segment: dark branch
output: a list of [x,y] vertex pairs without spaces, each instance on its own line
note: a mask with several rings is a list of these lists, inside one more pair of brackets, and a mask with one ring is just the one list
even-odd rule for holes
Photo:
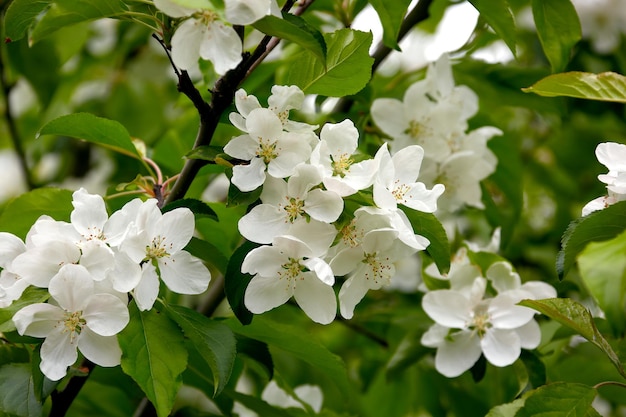
[[53,391],[51,395],[52,405],[49,417],[61,417],[65,416],[69,408],[87,380],[92,371],[95,367],[95,364],[85,358],[80,366],[88,373],[84,376],[72,376],[67,385],[62,391]]

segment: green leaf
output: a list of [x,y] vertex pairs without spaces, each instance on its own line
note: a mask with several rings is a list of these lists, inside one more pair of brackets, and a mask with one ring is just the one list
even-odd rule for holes
[[513,15],[507,0],[468,0],[480,13],[480,15],[502,39],[510,49],[514,56],[516,56],[516,27]]
[[324,37],[327,47],[326,66],[322,63],[310,52],[305,50],[293,58],[298,62],[289,66],[284,83],[296,85],[306,93],[334,97],[339,97],[356,93],[363,89],[371,77],[371,67],[374,59],[369,56],[369,50],[372,40],[372,34],[349,29],[342,29],[330,34],[325,34]]
[[13,41],[19,40],[24,37],[36,18],[53,0],[13,0],[7,9],[4,19],[5,31],[5,35]]
[[486,417],[512,417],[516,416],[517,411],[523,407],[525,400],[521,398],[507,404],[502,404],[495,407],[490,410]]
[[122,154],[141,159],[140,155],[132,141],[131,137],[125,127],[119,122],[99,117],[89,113],[77,113],[59,117],[49,122],[41,128],[37,134],[37,137],[44,135],[57,135],[73,137],[104,146]]
[[32,42],[36,42],[60,29],[70,25],[102,18],[120,16],[127,12],[127,8],[123,0],[83,0],[79,1],[71,0],[54,0],[46,14],[41,19],[34,27],[31,36]]
[[434,214],[429,213],[425,213],[407,208],[401,207],[406,214],[410,221],[416,234],[421,235],[429,239],[430,243],[426,250],[436,263],[438,270],[442,273],[448,272],[450,265],[450,247],[446,233],[441,223]]
[[122,350],[121,366],[123,371],[137,383],[155,407],[159,417],[165,417],[169,415],[172,409],[176,395],[182,383],[182,373],[187,365],[187,352],[185,348],[183,335],[178,326],[165,315],[154,309],[147,311],[139,311],[134,302],[129,305],[130,315],[130,322],[118,336],[119,343]]
[[540,0],[532,0],[532,9],[537,32],[545,54],[551,65],[553,72],[559,72],[564,70],[570,58],[574,45],[580,40],[582,35],[580,24],[576,10],[570,0],[552,0],[548,1]]
[[255,316],[254,322],[245,326],[236,321],[231,319],[227,323],[235,333],[267,343],[271,347],[275,347],[311,365],[323,373],[347,396],[349,389],[349,383],[346,368],[342,359],[329,351],[326,347],[313,339],[310,333],[303,328],[276,322],[261,316]]
[[577,259],[581,276],[587,287],[604,313],[613,330],[616,335],[622,334],[626,326],[626,320],[624,313],[626,286],[626,241],[626,233],[621,233],[616,238],[602,242],[592,242],[581,252]]
[[293,42],[299,45],[306,50],[312,53],[323,65],[326,61],[326,43],[321,33],[302,18],[288,13],[284,13],[282,18],[277,17],[272,15],[268,15],[252,24],[252,26],[256,29],[267,35],[273,36]]
[[562,96],[594,100],[624,103],[626,103],[626,76],[612,72],[606,72],[597,74],[575,71],[550,75],[538,81],[530,87],[521,89],[525,92],[529,92],[537,94],[541,96],[550,97]]
[[588,416],[600,416],[592,407],[592,403],[598,392],[593,388],[582,384],[561,382],[557,382],[539,388],[527,394],[524,404],[514,416],[519,417],[577,416],[583,417]]
[[30,358],[29,351],[25,348],[6,344],[2,343],[4,344],[0,344],[0,366],[12,363],[30,363]]
[[388,47],[393,49],[400,50],[398,42],[399,31],[411,0],[371,0],[370,3],[377,13],[380,19],[383,29],[383,44]]
[[185,155],[186,158],[191,159],[197,159],[215,162],[216,160],[229,158],[224,152],[222,147],[214,146],[198,146],[193,149]]
[[213,374],[214,390],[215,397],[220,393],[230,378],[236,354],[236,340],[233,333],[229,327],[186,307],[167,305],[165,307],[169,316],[179,325],[188,339],[203,359],[209,366]]
[[7,413],[13,416],[26,417],[37,417],[41,416],[42,410],[42,405],[35,396],[33,383],[30,371],[30,364],[10,364],[0,367],[0,411]]
[[590,242],[607,240],[615,237],[626,229],[626,202],[619,202],[602,210],[591,213],[584,217],[575,220],[571,222],[562,237],[561,242],[561,250],[557,258],[556,267],[559,278],[562,280],[574,263],[577,256]]
[[569,298],[551,298],[553,299],[535,300],[523,300],[518,304],[532,308],[544,314],[563,325],[572,329],[599,348],[605,353],[621,375],[626,377],[626,374],[618,356],[604,337],[598,330],[589,311],[581,304]]
[[0,216],[0,230],[14,234],[23,240],[33,224],[40,216],[45,214],[57,220],[68,221],[73,207],[71,203],[72,199],[72,191],[53,188],[39,188],[21,195],[9,202]]
[[225,391],[225,394],[261,416],[276,417],[294,417],[286,409],[274,407],[263,400],[259,398],[233,391]]
[[12,319],[13,315],[19,310],[26,306],[31,304],[45,302],[50,296],[46,289],[39,288],[31,287],[26,288],[21,297],[13,302],[10,306],[0,309],[0,333],[5,332],[10,332],[16,329]]
[[218,269],[221,273],[225,273],[229,261],[219,249],[209,242],[198,238],[192,237],[191,241],[186,245],[185,250],[194,256],[208,263]]
[[170,203],[163,207],[161,211],[165,213],[180,207],[184,207],[188,208],[193,212],[195,216],[203,216],[218,220],[217,215],[213,209],[203,201],[197,199],[185,198]]
[[252,313],[245,307],[244,300],[245,291],[253,276],[252,275],[241,272],[241,265],[246,255],[253,249],[259,246],[258,244],[246,241],[240,247],[236,249],[229,261],[225,276],[225,290],[227,299],[233,312],[239,321],[244,325],[249,324],[252,320]]

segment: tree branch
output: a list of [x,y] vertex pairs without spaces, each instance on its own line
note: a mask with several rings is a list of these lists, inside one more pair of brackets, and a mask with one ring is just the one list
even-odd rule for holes
[[53,391],[51,394],[52,405],[49,417],[64,417],[70,407],[96,365],[85,358],[80,366],[86,370],[86,376],[72,376],[67,385],[63,391]]

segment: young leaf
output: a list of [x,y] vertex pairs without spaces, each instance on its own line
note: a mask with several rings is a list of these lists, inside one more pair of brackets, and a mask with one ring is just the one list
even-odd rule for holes
[[517,417],[546,416],[587,416],[591,417],[600,415],[592,408],[592,403],[598,392],[593,388],[582,384],[561,382],[546,385],[530,392],[527,396],[523,405],[515,415]]
[[399,31],[408,7],[410,3],[410,0],[371,0],[371,5],[376,11],[380,19],[383,29],[383,42],[385,46],[396,50],[400,50],[398,43],[398,39]]
[[429,239],[430,243],[426,250],[436,263],[438,270],[442,273],[448,272],[450,265],[450,248],[446,232],[439,220],[433,214],[425,213],[402,207],[413,227],[416,234],[421,235]]
[[241,265],[246,255],[253,249],[259,246],[258,244],[246,241],[240,247],[236,249],[229,261],[225,276],[225,290],[227,299],[235,315],[240,322],[245,325],[249,324],[252,320],[252,313],[245,307],[244,300],[245,291],[253,276],[252,275],[241,272]]
[[167,315],[179,325],[188,339],[203,359],[209,366],[213,374],[214,395],[217,396],[222,390],[230,378],[236,354],[236,341],[233,333],[228,326],[207,317],[191,309],[179,306],[165,305]]
[[552,0],[548,1],[538,0],[532,0],[532,9],[537,32],[545,54],[551,65],[553,73],[563,71],[569,61],[570,56],[573,46],[580,40],[582,35],[580,24],[576,10],[570,0]]
[[626,324],[624,313],[624,301],[626,289],[626,256],[626,233],[621,233],[616,238],[602,242],[592,242],[581,252],[577,259],[581,276],[587,287],[604,313],[615,334],[622,334]]
[[129,305],[130,313],[130,321],[126,328],[119,334],[118,338],[122,352],[121,366],[124,372],[135,380],[155,407],[159,417],[165,417],[169,415],[172,409],[176,395],[182,383],[182,373],[187,365],[187,352],[184,345],[184,337],[178,326],[165,315],[154,309],[147,311],[139,311],[134,302]]
[[590,342],[599,348],[605,353],[621,375],[626,377],[626,374],[618,356],[604,337],[598,330],[589,311],[581,304],[569,298],[551,298],[553,299],[533,300],[522,300],[519,304],[536,310],[567,327],[571,328]]
[[9,202],[0,216],[0,230],[12,233],[23,239],[33,224],[41,215],[46,214],[57,220],[69,221],[70,214],[73,209],[72,202],[72,192],[68,190],[57,189],[53,188],[39,188],[21,195]]
[[480,15],[502,39],[510,49],[514,56],[516,55],[516,30],[515,21],[507,0],[468,0],[480,13]]
[[191,241],[186,245],[185,250],[194,256],[208,263],[213,266],[222,273],[225,273],[229,261],[219,249],[209,242],[198,238],[192,237]]
[[306,93],[334,97],[339,97],[356,93],[363,89],[371,77],[371,67],[374,59],[369,56],[369,50],[372,40],[372,34],[349,29],[342,29],[330,34],[325,34],[324,38],[328,47],[325,65],[318,60],[313,54],[305,50],[296,56],[297,65],[291,65],[287,71],[284,83],[297,85]]
[[18,364],[9,364],[0,367],[0,411],[12,416],[25,417],[33,417],[40,416],[42,412],[42,406],[41,402],[37,400],[30,371],[30,364],[24,363]]
[[93,20],[100,18],[120,16],[126,12],[127,8],[123,0],[83,0],[79,2],[72,0],[55,0],[50,6],[48,11],[34,27],[32,33],[32,41],[36,42],[60,29],[70,25]]
[[319,31],[310,25],[302,18],[288,13],[284,13],[282,18],[277,17],[272,15],[268,15],[252,24],[258,30],[267,35],[273,36],[293,42],[299,45],[312,53],[323,65],[326,61],[326,44],[322,35]]
[[100,117],[87,113],[77,113],[59,117],[49,122],[40,129],[37,136],[46,135],[60,135],[78,138],[101,145],[123,154],[140,159],[140,155],[132,141],[131,137],[125,127],[118,122]]
[[11,41],[16,41],[24,37],[37,16],[53,1],[51,0],[13,0],[9,5],[4,16],[5,34]]
[[561,250],[558,255],[556,265],[557,272],[561,280],[564,277],[574,263],[577,255],[584,249],[587,244],[593,241],[601,241],[610,239],[618,235],[626,229],[626,202],[619,202],[600,211],[594,212],[584,217],[577,219],[570,223],[561,240]]
[[626,76],[612,72],[606,72],[597,74],[575,71],[550,75],[540,80],[528,88],[523,88],[523,92],[529,92],[537,94],[541,96],[550,97],[562,96],[594,100],[624,103],[626,103]]
[[347,394],[349,385],[345,364],[341,358],[333,354],[323,345],[315,341],[307,331],[299,327],[276,322],[261,316],[256,316],[254,321],[250,324],[245,326],[234,320],[229,320],[227,323],[235,333],[267,343],[271,347],[276,347],[311,365],[323,373],[336,384],[343,394]]
[[38,288],[32,286],[25,289],[20,299],[16,300],[8,307],[0,309],[0,332],[10,332],[16,329],[12,319],[13,315],[19,310],[26,306],[31,304],[45,302],[50,296],[46,289]]

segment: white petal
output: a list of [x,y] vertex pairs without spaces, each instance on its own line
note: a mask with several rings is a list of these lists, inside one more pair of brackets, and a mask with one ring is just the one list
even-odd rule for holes
[[466,297],[457,291],[447,290],[437,290],[426,293],[422,300],[422,306],[427,315],[439,324],[447,327],[464,329],[471,318],[471,307]]
[[491,322],[494,327],[501,329],[513,329],[522,326],[534,318],[535,311],[527,307],[515,305],[518,300],[505,294],[500,294],[491,300],[488,311],[491,317]]
[[139,263],[134,261],[123,252],[119,252],[115,254],[114,268],[107,273],[107,278],[111,281],[112,287],[117,291],[125,293],[134,289],[139,283],[142,275],[142,271]]
[[189,18],[179,25],[172,37],[171,44],[172,51],[171,52],[173,61],[179,69],[187,70],[196,67],[199,57],[200,46],[204,41],[207,35],[207,28],[202,22],[193,18]]
[[613,142],[608,142],[604,143],[600,143],[596,149],[596,156],[599,162],[606,166],[610,171],[621,172],[626,171],[626,163],[624,162],[626,159],[626,145]]
[[75,208],[71,213],[71,222],[78,232],[86,238],[98,238],[102,231],[105,223],[108,219],[108,215],[103,198],[99,195],[88,194],[85,189],[81,188],[73,193],[73,199],[72,204]]
[[394,138],[402,134],[409,126],[408,122],[405,116],[404,107],[401,101],[394,99],[380,98],[373,101],[371,108],[371,116],[378,127],[385,133]]
[[[289,86],[275,85],[271,89],[271,93],[272,93],[268,99],[268,105],[271,110],[280,113],[292,109],[300,109],[303,103],[305,97],[303,91],[298,87],[294,85]],[[278,16],[280,18],[280,12]]]
[[427,331],[423,334],[420,340],[421,344],[427,347],[431,347],[436,348],[444,344],[450,329],[436,323],[431,325]]
[[163,215],[155,225],[153,232],[153,237],[159,237],[164,239],[162,243],[169,254],[175,253],[183,249],[190,241],[195,229],[195,222],[193,212],[189,209],[185,207],[181,207],[165,213]]
[[501,367],[510,365],[517,360],[521,352],[521,343],[518,335],[514,330],[492,329],[487,330],[481,341],[482,350],[487,360],[494,365]]
[[286,212],[274,206],[267,204],[261,204],[256,206],[247,214],[239,220],[238,225],[239,231],[243,237],[253,242],[265,244],[269,244],[276,236],[287,233],[289,225],[287,218]]
[[349,118],[338,124],[326,123],[322,128],[320,135],[320,139],[326,142],[330,152],[335,158],[343,155],[351,156],[356,150],[358,145],[358,138],[359,134],[354,124]]
[[224,147],[224,152],[233,157],[244,160],[251,160],[255,157],[259,144],[258,140],[254,139],[250,135],[246,134],[232,138]]
[[400,183],[405,184],[413,183],[418,178],[424,154],[424,149],[418,145],[412,145],[404,148],[398,151],[393,155],[392,160],[395,170],[395,180],[399,180]]
[[159,280],[156,271],[156,269],[152,263],[145,263],[142,268],[142,277],[139,283],[135,288],[133,292],[133,295],[139,309],[142,311],[150,310],[154,304],[159,292]]
[[189,16],[196,10],[191,9],[181,6],[170,0],[154,0],[154,4],[156,8],[160,10],[170,17],[178,18],[182,17]]
[[77,312],[83,310],[88,299],[94,292],[94,280],[85,267],[80,265],[68,264],[62,267],[57,274],[51,280],[49,286],[49,293],[58,303],[60,307],[70,312]]
[[362,300],[369,289],[365,279],[361,276],[356,276],[356,274],[346,280],[343,284],[338,295],[340,306],[340,311],[342,316],[347,319],[351,319],[353,317],[354,309],[358,303]]
[[333,285],[335,281],[333,272],[329,265],[326,262],[319,258],[312,258],[304,261],[301,263],[314,273],[317,278],[325,284],[331,286]]
[[[257,98],[253,95],[248,95],[244,89],[239,89],[235,94],[235,105],[237,110],[243,118],[247,118],[249,114],[253,109],[262,108]],[[246,130],[244,124],[244,129],[240,130]]]
[[161,278],[171,291],[181,294],[199,294],[205,291],[208,287],[211,277],[210,272],[201,260],[184,251],[181,251],[169,257],[159,258],[158,262]]
[[280,250],[272,246],[265,245],[254,249],[249,252],[244,259],[241,266],[241,272],[253,275],[258,274],[262,276],[270,277],[277,276],[284,263],[288,262],[288,257],[280,252]]
[[55,329],[58,324],[64,320],[65,313],[60,307],[45,303],[38,303],[29,305],[17,311],[12,318],[17,330],[20,335],[27,335],[35,337],[46,337]]
[[414,184],[408,185],[409,189],[404,195],[403,201],[397,201],[400,203],[413,209],[427,213],[434,213],[437,209],[437,199],[444,193],[445,189],[444,185],[440,184],[435,184],[431,190],[428,190],[424,184],[420,182]]
[[92,279],[99,281],[104,279],[109,271],[113,268],[115,263],[113,250],[102,242],[95,240],[91,240],[82,245],[82,254],[79,263],[87,269],[92,276]]
[[240,190],[244,192],[248,192],[256,189],[264,183],[266,179],[265,171],[267,167],[261,158],[253,158],[248,165],[237,165],[233,167],[233,175],[231,182]]
[[305,212],[311,216],[312,218],[325,223],[331,223],[338,219],[339,216],[343,210],[343,200],[339,195],[332,191],[317,189],[313,189],[308,195],[305,201],[304,208]]
[[61,265],[74,263],[78,261],[80,256],[80,251],[78,247],[70,242],[62,241],[50,242],[44,245],[34,247],[19,255],[12,261],[11,268],[12,271],[26,280],[32,285],[40,287],[48,287],[50,280],[59,270]]
[[88,327],[83,329],[78,342],[78,348],[80,351],[87,359],[96,364],[105,367],[112,367],[120,364],[122,352],[118,342],[117,336],[102,336],[92,332]]
[[90,297],[84,310],[82,316],[89,328],[96,333],[102,336],[111,336],[118,333],[128,324],[129,318],[128,308],[120,299],[113,295],[109,294],[97,294]]
[[507,290],[516,289],[521,286],[521,280],[518,274],[512,270],[512,264],[502,261],[493,263],[486,272],[486,277],[491,280],[493,286],[499,293]]
[[298,281],[294,294],[295,300],[305,313],[314,321],[321,324],[328,324],[332,322],[336,316],[337,304],[336,297],[334,292],[332,286],[326,284],[319,279],[312,273],[305,273],[302,280]]
[[481,355],[481,348],[478,337],[471,332],[464,331],[453,334],[450,341],[445,341],[437,350],[435,361],[435,366],[438,372],[447,377],[451,378],[459,376],[464,372],[468,370],[474,365]]
[[201,57],[212,62],[215,72],[220,75],[224,74],[238,65],[242,58],[242,42],[237,33],[232,27],[226,26],[218,21],[213,21],[209,26],[199,48]]
[[250,282],[245,292],[244,301],[246,308],[253,313],[258,314],[268,311],[283,304],[289,300],[293,294],[293,289],[290,284],[289,280],[276,277],[264,277],[256,275]]
[[515,329],[515,332],[518,334],[522,348],[527,349],[534,349],[540,345],[541,339],[541,330],[538,323],[534,320],[530,320],[527,324]]
[[225,6],[226,20],[232,24],[237,25],[250,25],[270,13],[270,0],[225,0]]
[[26,247],[24,243],[21,239],[14,235],[10,233],[4,232],[0,232],[0,268],[6,268],[9,263],[16,257],[20,254],[26,251]]
[[77,344],[80,337],[71,332],[66,332],[58,331],[52,333],[46,338],[41,347],[41,359],[40,368],[44,375],[51,380],[56,381],[62,378],[66,375],[68,366],[72,365],[76,360],[78,356],[77,349]]
[[365,256],[361,247],[356,247],[352,248],[350,247],[340,251],[331,261],[330,265],[335,275],[340,276],[346,275],[355,270],[363,260]]

